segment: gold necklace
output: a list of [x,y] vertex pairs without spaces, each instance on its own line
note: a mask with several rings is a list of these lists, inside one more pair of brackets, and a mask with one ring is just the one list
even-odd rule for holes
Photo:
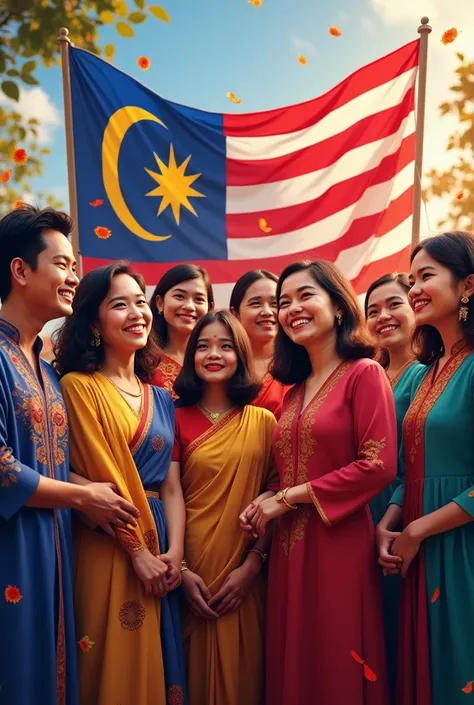
[[100,370],[108,380],[117,390],[134,398],[141,398],[143,393],[143,386],[141,381],[135,373],[135,377],[138,383],[139,389],[140,390],[138,394],[124,389],[117,384],[114,380],[109,377],[101,367]]
[[231,411],[234,407],[231,407],[223,411],[219,412],[213,412],[208,409],[199,403],[198,406],[212,421],[216,421],[224,415]]
[[387,373],[386,373],[389,380],[389,382],[392,388],[393,389],[396,385],[407,368],[413,364],[415,360],[414,359],[410,359],[399,369],[393,377],[392,377]]

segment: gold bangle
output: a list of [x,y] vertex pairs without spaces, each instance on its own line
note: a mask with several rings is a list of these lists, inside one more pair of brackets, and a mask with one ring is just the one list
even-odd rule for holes
[[294,505],[290,504],[286,498],[286,494],[290,488],[291,487],[287,487],[282,490],[279,491],[275,496],[275,500],[284,504],[288,509],[292,510],[296,510],[298,509],[298,505]]
[[183,559],[181,563],[181,572],[183,572],[189,570],[186,560]]
[[255,547],[253,547],[248,550],[248,554],[250,553],[254,553],[258,555],[261,559],[263,564],[264,563],[265,563],[267,559],[267,554],[263,552],[259,549]]

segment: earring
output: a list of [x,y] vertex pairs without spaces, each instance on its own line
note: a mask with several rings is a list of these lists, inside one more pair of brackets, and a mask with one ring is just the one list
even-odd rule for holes
[[337,324],[339,327],[342,323],[343,319],[343,315],[341,313],[337,313],[336,316]]
[[159,308],[158,307],[157,311],[159,315],[162,315],[163,313],[163,309]]
[[461,304],[464,304],[459,307],[459,312],[458,316],[460,321],[465,322],[466,322],[468,317],[469,309],[467,305],[469,303],[469,299],[468,297],[464,295],[461,299]]
[[91,341],[91,345],[94,347],[98,347],[101,345],[101,341],[100,334],[99,335],[98,331],[94,330],[93,333],[93,337]]

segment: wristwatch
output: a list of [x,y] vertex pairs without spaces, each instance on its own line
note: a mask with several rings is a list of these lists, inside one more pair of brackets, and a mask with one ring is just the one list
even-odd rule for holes
[[274,498],[277,502],[282,503],[288,508],[292,510],[294,510],[298,509],[298,506],[293,504],[293,505],[288,502],[286,498],[286,494],[290,488],[288,487],[279,491],[278,491]]

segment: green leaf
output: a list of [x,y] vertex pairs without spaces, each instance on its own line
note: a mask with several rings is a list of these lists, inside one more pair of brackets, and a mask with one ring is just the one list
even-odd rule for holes
[[464,54],[460,53],[461,52],[456,52],[456,57],[460,60],[458,61],[464,62],[465,58]]
[[125,38],[129,38],[134,37],[134,31],[132,27],[126,23],[122,22],[118,22],[116,25],[117,32],[123,37]]
[[43,148],[40,150],[40,154],[42,155],[46,155],[50,154],[50,149],[48,148]]
[[28,120],[28,124],[31,125],[39,125],[39,120],[36,118],[31,118],[29,119]]
[[109,43],[105,46],[104,51],[106,58],[111,59],[115,54],[115,47],[114,45]]
[[20,141],[21,141],[25,140],[26,136],[26,131],[24,127],[20,127],[19,130],[19,137]]
[[138,12],[133,12],[128,16],[128,20],[134,24],[140,24],[144,22],[148,16],[144,13]]
[[5,56],[3,52],[0,52],[0,73],[2,73],[5,71],[6,65],[6,60]]
[[30,73],[35,70],[37,66],[37,62],[35,61],[27,61],[22,67],[22,73]]
[[18,102],[20,93],[18,85],[12,81],[3,81],[1,85],[2,90],[6,96]]
[[146,4],[146,0],[134,0],[137,7],[142,10],[145,8]]
[[9,76],[12,77],[16,77],[20,76],[20,72],[18,70],[14,69],[10,69],[5,73]]
[[37,54],[37,50],[36,50],[29,44],[27,44],[24,48],[22,54],[23,58],[29,58],[36,55]]
[[104,24],[112,24],[114,21],[114,14],[112,11],[108,10],[103,10],[105,11],[100,12],[99,17],[100,22]]
[[21,76],[21,80],[25,83],[29,85],[39,85],[39,81],[34,77],[29,74],[22,74]]
[[30,132],[34,137],[38,137],[38,133],[37,129],[33,128],[30,128]]
[[163,7],[157,5],[149,7],[149,10],[156,18],[164,22],[171,22],[171,20],[167,12]]

